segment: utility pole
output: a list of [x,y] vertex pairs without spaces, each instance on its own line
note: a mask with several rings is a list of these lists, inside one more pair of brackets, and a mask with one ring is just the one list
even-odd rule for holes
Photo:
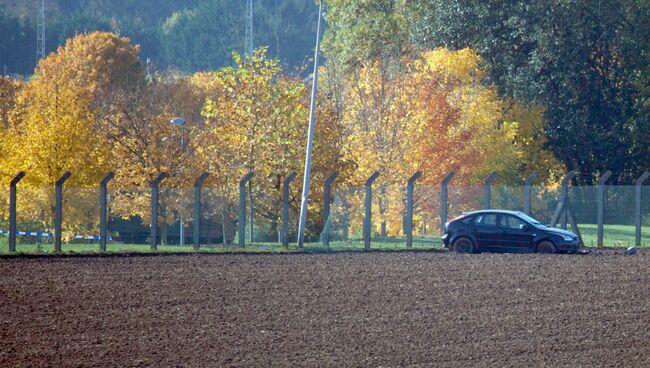
[[247,4],[245,16],[246,25],[245,34],[245,42],[244,49],[245,55],[252,56],[254,51],[253,46],[253,0],[247,0]]
[[307,215],[307,210],[309,190],[310,180],[311,162],[313,139],[313,134],[315,115],[317,86],[318,78],[318,69],[320,42],[321,22],[323,6],[323,1],[321,0],[319,9],[316,44],[312,88],[310,106],[310,117],[308,129],[308,134],[306,152],[305,167],[303,181],[303,187],[301,205],[298,238],[298,247],[302,248],[304,244],[304,237]]
[[38,9],[37,20],[37,31],[36,62],[40,61],[41,59],[45,57],[45,0],[40,0],[40,4]]

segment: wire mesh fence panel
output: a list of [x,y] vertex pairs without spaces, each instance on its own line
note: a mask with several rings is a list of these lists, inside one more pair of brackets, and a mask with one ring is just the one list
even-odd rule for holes
[[568,196],[575,219],[578,224],[597,224],[597,216],[598,186],[573,186],[569,187]]
[[[253,193],[252,197],[248,193],[247,214],[247,227],[246,241],[251,244],[262,243],[266,245],[280,243],[280,239],[282,222],[281,216],[282,208],[282,193],[280,188],[274,188],[274,190],[259,190],[253,187]],[[253,216],[251,219],[251,208],[253,211]]]
[[535,218],[544,224],[550,224],[556,209],[560,201],[560,192],[559,188],[553,187],[535,186],[531,186],[531,216]]
[[492,185],[491,190],[491,208],[516,211],[523,211],[524,207],[524,186],[519,186]]
[[440,186],[426,185],[414,185],[413,202],[413,243],[414,247],[421,246],[425,247],[435,245],[440,245],[441,227],[441,190]]
[[29,186],[23,186],[18,189],[16,206],[17,208],[17,229],[16,250],[19,252],[49,252],[53,251],[54,228],[54,203],[55,195],[54,188],[37,187]]
[[[399,186],[378,186],[372,187],[372,195],[371,232],[372,248],[396,248],[405,247],[405,237],[404,230],[406,210],[406,188]],[[363,210],[365,214],[365,204]]]
[[108,235],[110,239],[107,246],[108,251],[128,250],[146,250],[149,248],[150,236],[150,201],[151,195],[150,188],[132,187],[116,187],[109,185],[107,191],[107,199]]
[[236,189],[228,190],[218,187],[204,187],[201,191],[201,198],[200,245],[209,247],[216,246],[231,246],[236,243],[237,221],[237,208]]
[[634,245],[635,239],[635,229],[634,225],[635,209],[635,186],[605,186],[604,195],[604,202],[603,221],[604,225],[603,234],[603,243],[607,246],[627,246]]
[[478,185],[470,185],[466,186],[448,186],[448,219],[452,219],[460,215],[465,212],[470,211],[478,210],[482,208],[483,190],[482,186]]
[[80,187],[68,186],[63,188],[62,215],[62,251],[97,251],[99,242],[99,205],[100,201],[99,194],[99,187]]
[[364,187],[338,187],[333,190],[333,199],[330,210],[330,218],[329,223],[326,227],[329,231],[329,236],[331,247],[358,249],[363,248],[363,233],[364,191]]

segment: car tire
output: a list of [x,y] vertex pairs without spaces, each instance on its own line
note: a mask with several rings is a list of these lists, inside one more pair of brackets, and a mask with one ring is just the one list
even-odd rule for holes
[[557,253],[557,249],[555,245],[551,241],[545,240],[537,244],[536,249],[536,253],[540,253],[551,254]]
[[452,249],[457,253],[473,253],[474,251],[474,246],[471,240],[465,237],[461,237],[463,238],[456,239],[453,244],[453,248]]

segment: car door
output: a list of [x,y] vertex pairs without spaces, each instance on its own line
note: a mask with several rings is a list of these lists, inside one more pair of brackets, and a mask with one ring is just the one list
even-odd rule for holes
[[532,228],[528,223],[514,215],[506,214],[502,214],[499,224],[501,232],[501,242],[503,247],[513,251],[527,251],[532,247],[533,235],[531,228]]
[[500,240],[500,232],[497,226],[498,213],[482,213],[477,215],[473,225],[472,232],[478,243],[480,249],[493,249],[499,246]]

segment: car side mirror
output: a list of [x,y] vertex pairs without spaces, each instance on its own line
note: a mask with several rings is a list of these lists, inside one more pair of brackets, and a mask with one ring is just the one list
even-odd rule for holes
[[526,232],[530,231],[532,228],[529,224],[525,224],[522,228],[523,231]]

